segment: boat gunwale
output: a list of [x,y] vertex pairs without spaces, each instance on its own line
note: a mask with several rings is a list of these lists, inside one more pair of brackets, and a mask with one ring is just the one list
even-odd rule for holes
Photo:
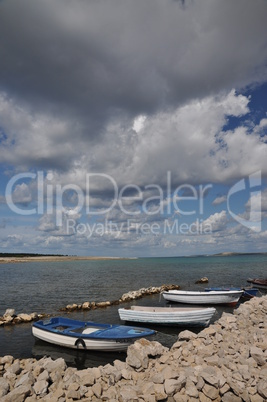
[[129,311],[141,313],[150,313],[155,315],[160,313],[161,314],[165,314],[174,313],[183,315],[184,314],[197,312],[198,313],[202,312],[205,313],[211,313],[211,312],[215,313],[216,309],[217,308],[211,307],[164,307],[158,306],[160,307],[148,306],[132,306],[129,308],[119,308],[118,311]]
[[[42,323],[43,319],[32,324],[32,327],[48,333],[75,338],[93,340],[102,340],[115,341],[119,342],[123,340],[129,340],[138,339],[147,336],[151,336],[155,334],[155,331],[147,328],[139,327],[128,327],[129,330],[133,329],[140,331],[140,333],[132,334],[124,333],[120,336],[98,336],[101,334],[110,329],[115,329],[120,327],[124,328],[125,326],[118,324],[106,324],[90,323],[92,328],[100,326],[98,330],[89,334],[76,332],[71,332],[71,329],[76,329],[77,327],[69,325],[68,327],[62,331],[52,327],[56,325],[60,327],[60,322],[51,322],[51,324],[46,324],[46,328]],[[86,324],[86,322],[78,321],[69,319],[73,321]],[[80,327],[86,329],[86,325]],[[90,327],[90,325],[87,326]]]
[[193,291],[173,290],[169,290],[167,291],[163,291],[162,294],[171,295],[175,295],[180,296],[184,295],[195,296],[211,296],[218,295],[216,296],[229,295],[241,295],[245,292],[242,290],[236,290],[230,291],[232,290],[220,291]]

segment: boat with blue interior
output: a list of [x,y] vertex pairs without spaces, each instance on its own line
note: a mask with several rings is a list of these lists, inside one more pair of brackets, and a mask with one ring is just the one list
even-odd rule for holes
[[157,333],[154,330],[145,328],[122,325],[110,324],[104,324],[92,322],[85,322],[62,317],[55,317],[38,321],[32,324],[32,332],[34,337],[53,344],[75,349],[107,351],[125,351],[129,345],[138,339],[145,337],[149,337]]

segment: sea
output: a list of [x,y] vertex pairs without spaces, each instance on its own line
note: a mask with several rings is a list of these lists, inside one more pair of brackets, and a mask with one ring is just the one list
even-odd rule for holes
[[[251,277],[267,277],[267,255],[261,254],[246,255],[183,257],[94,260],[61,261],[53,262],[49,261],[0,264],[0,316],[9,308],[15,309],[16,314],[37,312],[50,314],[54,316],[66,316],[70,318],[102,323],[125,324],[119,320],[118,307],[134,304],[139,305],[156,305],[164,306],[168,304],[160,294],[145,297],[131,302],[88,311],[77,311],[70,313],[64,313],[59,310],[69,304],[80,304],[86,301],[97,302],[118,300],[125,293],[147,287],[176,284],[185,290],[203,290],[208,286],[248,286],[247,279]],[[94,367],[111,363],[116,359],[125,360],[127,353],[97,352],[66,349],[37,340],[32,336],[31,323],[0,327],[0,356],[11,355],[17,358],[41,358],[46,355],[54,359],[63,357],[68,365],[79,368]],[[180,331],[186,329],[172,326],[153,327],[157,332],[153,339],[170,348],[176,341]],[[212,321],[216,321],[224,312],[233,312],[233,308],[226,306],[216,306],[216,312]],[[202,277],[208,277],[209,284],[195,284]],[[198,332],[200,328],[186,328]],[[259,291],[258,296],[263,294]]]

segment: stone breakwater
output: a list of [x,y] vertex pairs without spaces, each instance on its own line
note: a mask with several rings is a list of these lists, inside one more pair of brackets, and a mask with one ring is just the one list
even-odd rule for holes
[[65,361],[61,358],[54,361],[50,357],[45,357],[38,361],[34,359],[15,360],[11,355],[0,358],[0,398],[2,402],[30,402],[41,400],[48,402],[69,402],[79,400],[90,402],[98,401],[123,402],[141,401],[152,402],[156,401],[183,402],[199,401],[204,402],[212,401],[235,402],[262,402],[267,400],[267,296],[259,298],[255,298],[243,304],[232,314],[224,313],[217,322],[201,331],[198,335],[187,330],[180,333],[176,343],[169,349],[157,342],[144,339],[137,341],[128,348],[126,361],[115,360],[113,364],[80,370],[66,366]]
[[60,311],[69,311],[67,312],[78,310],[87,310],[106,307],[113,305],[118,305],[118,304],[142,298],[142,297],[160,293],[167,290],[180,289],[180,286],[172,284],[173,285],[162,285],[159,287],[154,287],[142,288],[138,290],[128,292],[124,294],[117,300],[112,301],[92,302],[87,301],[80,304],[70,304],[65,307],[61,308]]
[[[91,302],[87,301],[83,303],[79,304],[70,304],[65,307],[60,309],[60,311],[69,312],[80,310],[88,310],[100,308],[104,308],[109,306],[131,301],[137,299],[139,299],[145,296],[161,293],[162,291],[174,289],[178,289],[181,287],[177,285],[163,285],[159,287],[154,287],[142,288],[138,290],[128,292],[124,294],[117,300],[111,301]],[[51,314],[38,314],[35,312],[29,314],[27,313],[21,313],[16,315],[14,309],[7,309],[3,316],[0,316],[0,325],[9,325],[14,324],[25,323],[38,320],[43,318],[51,316]]]
[[5,325],[17,324],[22,323],[26,323],[44,318],[44,317],[49,316],[46,314],[37,314],[36,312],[29,314],[25,313],[21,313],[17,315],[15,314],[15,310],[13,309],[7,309],[3,316],[0,316],[0,326]]

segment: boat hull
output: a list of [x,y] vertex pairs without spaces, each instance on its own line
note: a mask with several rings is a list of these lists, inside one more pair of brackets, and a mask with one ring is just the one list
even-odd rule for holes
[[117,309],[121,320],[133,322],[162,325],[167,325],[184,326],[188,325],[193,326],[207,326],[209,323],[216,310],[215,308],[185,308],[163,307],[132,306],[131,308],[123,308]]
[[145,328],[137,328],[118,325],[100,324],[89,322],[78,321],[60,317],[55,317],[47,320],[35,322],[32,326],[32,332],[34,337],[52,344],[74,349],[109,351],[125,351],[129,345],[139,338],[151,336],[156,333],[153,330]]
[[244,298],[248,298],[249,299],[257,296],[258,290],[257,288],[253,288],[249,289],[247,288],[243,288],[244,292],[242,296],[240,297]]
[[52,333],[33,327],[32,334],[37,338],[52,344],[69,348],[74,349],[98,350],[105,351],[125,351],[132,342],[131,340],[125,342],[121,342],[114,340],[97,340],[83,339],[82,338],[83,342],[79,342],[80,338],[76,338]]
[[246,281],[250,283],[254,286],[260,289],[267,290],[267,280],[265,279],[266,280],[254,279],[249,279]]
[[238,302],[243,293],[243,290],[239,291],[212,291],[208,292],[186,291],[173,290],[169,291],[164,291],[162,294],[165,300],[179,303],[192,304],[225,304],[231,306],[235,306]]

